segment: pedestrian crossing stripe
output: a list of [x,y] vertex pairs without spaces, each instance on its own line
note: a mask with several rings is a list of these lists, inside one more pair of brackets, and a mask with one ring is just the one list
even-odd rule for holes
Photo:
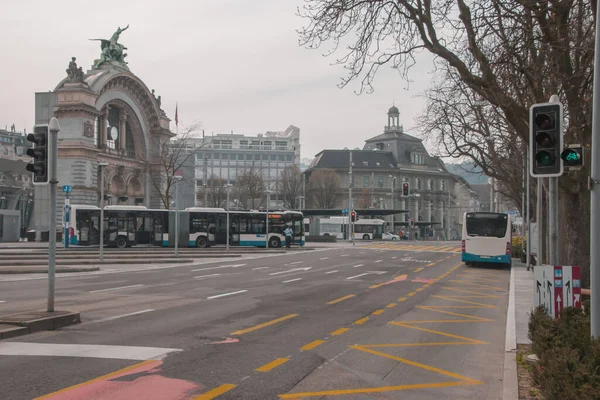
[[440,253],[452,253],[456,254],[461,253],[462,249],[460,247],[452,246],[445,246],[417,245],[406,245],[384,244],[376,244],[364,246],[361,248],[384,250],[413,251],[442,252]]

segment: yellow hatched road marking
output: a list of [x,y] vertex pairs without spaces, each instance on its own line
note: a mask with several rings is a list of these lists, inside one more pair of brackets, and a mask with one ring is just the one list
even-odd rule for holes
[[379,315],[383,313],[385,311],[382,309],[380,309],[375,311],[371,314],[375,315]]
[[[475,297],[492,298],[499,298],[499,296],[489,295],[491,294],[485,293],[477,292],[460,288],[452,287],[444,286],[446,287],[442,287],[442,289],[450,290],[458,292],[472,294],[477,296]],[[455,297],[462,297],[460,296],[452,296]],[[473,296],[468,296],[471,297]]]
[[408,293],[407,296],[411,297],[415,295],[417,293],[415,292],[410,292],[412,293]]
[[398,301],[403,302],[407,300],[407,298],[405,297],[401,298],[399,298]]
[[368,321],[368,317],[363,317],[365,318],[362,318],[358,320],[357,320],[352,324],[359,325],[360,325]]
[[392,308],[397,306],[397,304],[395,303],[391,303],[387,305],[386,308]]
[[316,340],[300,348],[300,350],[310,350],[324,343],[326,341],[322,340]]
[[488,289],[501,290],[506,290],[506,288],[501,288],[493,286],[487,285],[478,284],[476,283],[463,280],[451,280],[450,282],[456,283],[460,283],[464,284],[469,285],[486,288]]
[[299,314],[289,314],[289,315],[259,324],[249,328],[233,332],[232,335],[241,335],[261,329],[292,318],[299,316]]
[[420,268],[418,268],[413,271],[416,273],[421,271],[425,268],[422,267]]
[[348,329],[350,328],[340,328],[331,333],[331,335],[337,336],[342,334],[350,330]]
[[256,369],[256,371],[263,372],[267,372],[289,361],[289,358],[278,358],[273,361],[262,366]]

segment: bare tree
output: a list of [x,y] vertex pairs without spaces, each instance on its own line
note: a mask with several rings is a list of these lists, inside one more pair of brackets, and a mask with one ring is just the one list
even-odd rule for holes
[[371,190],[369,188],[365,188],[360,192],[360,196],[358,202],[358,207],[363,209],[367,209],[373,206],[373,198]]
[[290,209],[294,209],[298,207],[298,197],[302,196],[303,184],[303,180],[304,178],[298,166],[292,165],[285,168],[281,171],[277,185],[278,192],[280,197],[284,203],[284,207]]
[[341,181],[338,175],[334,170],[326,169],[320,169],[313,172],[310,176],[307,189],[312,199],[314,208],[321,209],[333,209],[337,204],[337,193],[341,186]]
[[[508,128],[489,138],[492,143],[512,143],[518,148],[514,150],[522,158],[523,148],[517,145],[528,141],[528,109],[531,104],[548,101],[552,94],[558,94],[565,107],[567,142],[591,143],[591,99],[593,75],[594,34],[596,1],[584,0],[558,1],[485,0],[472,1],[461,0],[308,0],[299,14],[308,20],[307,26],[300,31],[301,45],[317,49],[323,42],[332,41],[334,46],[330,54],[336,52],[341,41],[348,51],[336,61],[350,72],[342,81],[341,87],[356,79],[361,81],[361,90],[371,91],[374,77],[381,66],[387,64],[395,68],[406,81],[410,81],[409,70],[415,63],[415,54],[422,49],[436,56],[436,67],[450,70],[468,90],[481,99],[481,107],[493,107],[485,111],[501,115],[501,121]],[[586,184],[589,168],[585,167],[580,171],[569,172],[560,179],[560,225],[564,226],[563,261],[589,266],[589,228],[590,198]],[[470,145],[482,164],[491,157],[487,145],[478,150],[477,141],[459,140],[449,143],[450,152]],[[490,168],[505,182],[515,178],[515,174],[508,176],[497,171],[497,163]],[[456,126],[468,126],[469,122],[456,120]]]
[[[251,209],[256,209],[256,200],[261,199],[266,195],[264,178],[260,169],[256,168],[253,163],[251,167],[238,174],[235,189],[235,195],[241,203],[247,205],[249,201],[251,205]],[[257,205],[260,206],[262,201]]]
[[226,180],[219,177],[213,174],[207,180],[206,186],[199,190],[197,194],[202,195],[206,194],[207,204],[204,205],[207,207],[222,207],[227,197]]
[[178,135],[173,135],[170,139],[166,139],[157,135],[153,140],[153,148],[156,152],[145,157],[146,167],[150,173],[152,185],[154,189],[159,196],[164,208],[169,209],[171,204],[172,194],[176,180],[175,176],[181,173],[185,166],[193,167],[194,163],[194,158],[200,147],[194,145],[193,139],[198,138],[197,132],[199,128],[199,123],[186,128]]

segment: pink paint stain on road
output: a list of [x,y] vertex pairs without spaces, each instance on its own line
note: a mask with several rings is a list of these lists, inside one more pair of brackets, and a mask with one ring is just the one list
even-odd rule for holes
[[162,361],[147,361],[135,368],[127,370],[121,373],[111,374],[65,389],[47,397],[43,396],[44,400],[123,400],[139,399],[150,400],[185,400],[190,399],[198,395],[203,388],[198,385],[188,381],[164,377],[159,374]]
[[222,341],[217,342],[213,342],[209,344],[223,344],[234,343],[238,343],[239,341],[240,340],[236,338],[232,338],[228,337],[227,339]]

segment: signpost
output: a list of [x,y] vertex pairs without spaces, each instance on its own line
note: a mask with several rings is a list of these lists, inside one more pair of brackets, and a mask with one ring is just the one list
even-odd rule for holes
[[68,248],[69,243],[70,239],[70,228],[69,224],[70,218],[70,194],[72,191],[72,186],[68,185],[63,185],[62,190],[66,195],[65,199],[64,214],[63,214],[65,219],[64,224],[65,229],[64,236],[64,248]]
[[581,291],[580,266],[552,266],[544,265],[539,266],[534,269],[535,290],[534,295],[534,305],[536,308],[542,306],[550,317],[556,318],[564,307],[570,307],[581,308]]

